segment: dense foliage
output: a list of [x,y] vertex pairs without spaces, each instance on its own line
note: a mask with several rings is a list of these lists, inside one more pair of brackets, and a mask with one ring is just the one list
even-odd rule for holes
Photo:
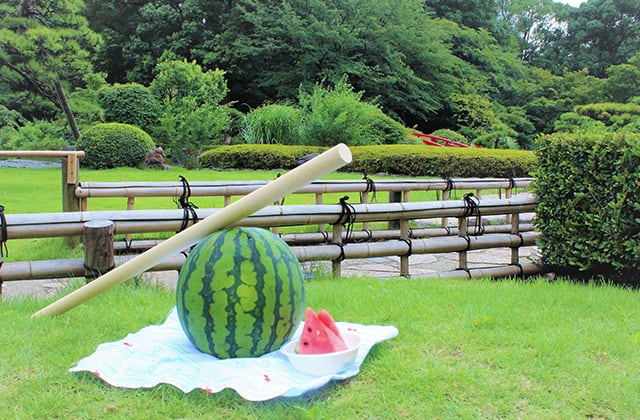
[[638,223],[640,212],[640,136],[625,134],[612,134],[588,135],[560,134],[541,137],[536,144],[537,165],[535,189],[539,202],[537,210],[537,227],[542,233],[540,245],[544,264],[557,271],[585,277],[602,276],[622,282],[640,285],[640,232]]
[[157,125],[160,115],[160,103],[148,88],[139,84],[130,83],[128,84],[118,84],[102,87],[98,92],[97,97],[98,103],[102,108],[104,112],[103,117],[106,122],[117,122],[134,125],[146,130],[148,130]]
[[85,151],[85,156],[82,161],[82,165],[94,169],[102,169],[126,166],[142,166],[146,153],[156,146],[151,137],[138,127],[119,123],[105,123],[95,125],[86,131],[84,135],[78,142],[78,148]]
[[198,155],[204,148],[221,142],[225,131],[230,122],[229,110],[219,105],[227,93],[227,87],[223,71],[218,69],[205,71],[195,62],[165,58],[155,68],[155,76],[150,86],[151,91],[159,102],[162,110],[158,125],[154,131],[157,142],[168,148],[174,160],[189,168],[195,167]]
[[[231,107],[246,114],[265,105],[292,105],[310,113],[305,136],[295,138],[293,125],[285,142],[323,144],[342,132],[340,117],[373,119],[351,130],[351,144],[397,143],[397,126],[388,119],[425,132],[451,128],[473,142],[489,147],[516,147],[530,149],[537,134],[602,128],[585,120],[577,107],[596,103],[629,104],[640,94],[640,13],[635,0],[588,0],[577,8],[547,0],[516,0],[505,2],[490,0],[330,0],[189,0],[178,2],[166,0],[10,0],[0,4],[0,105],[21,115],[11,120],[11,129],[0,131],[0,145],[16,144],[14,132],[40,119],[74,131],[64,141],[71,144],[80,131],[97,122],[115,121],[140,125],[183,164],[192,165],[199,150],[220,143],[238,143],[240,133],[256,143],[277,141],[233,120]],[[121,112],[104,94],[121,86],[150,88],[162,105],[158,120],[150,108],[137,116],[123,108]],[[336,87],[345,83],[360,102],[374,105],[379,111],[354,103],[337,116],[329,107],[309,106],[303,95],[318,99],[315,89]],[[625,113],[613,122],[602,122],[610,130],[638,131],[635,113]],[[161,92],[159,77],[183,87],[182,99],[172,99]],[[151,107],[152,100],[143,91],[128,103]],[[192,82],[199,78],[216,91],[209,97]],[[385,135],[355,133],[368,124]],[[169,75],[166,65],[176,69]]]

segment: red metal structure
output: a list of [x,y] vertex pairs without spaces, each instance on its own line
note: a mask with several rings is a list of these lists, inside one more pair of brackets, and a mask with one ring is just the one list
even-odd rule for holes
[[[426,145],[440,147],[459,147],[468,148],[472,146],[456,141],[433,135],[415,132],[411,135],[421,138],[422,142]],[[477,148],[481,146],[476,145]]]

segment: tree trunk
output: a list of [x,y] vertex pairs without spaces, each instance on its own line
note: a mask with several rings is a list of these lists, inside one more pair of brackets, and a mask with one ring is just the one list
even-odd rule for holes
[[79,139],[81,135],[74,116],[70,105],[67,99],[62,86],[60,80],[56,80],[55,85],[55,90],[62,108],[66,116],[68,122],[71,128],[75,140]]

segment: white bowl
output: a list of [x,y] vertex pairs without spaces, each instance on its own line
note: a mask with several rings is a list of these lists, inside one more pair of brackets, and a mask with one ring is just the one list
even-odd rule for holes
[[298,354],[295,350],[299,340],[290,341],[280,350],[287,358],[294,368],[299,371],[310,375],[321,376],[328,375],[340,372],[353,362],[356,358],[360,344],[360,338],[358,334],[347,332],[340,332],[347,346],[346,350],[336,352],[321,354]]

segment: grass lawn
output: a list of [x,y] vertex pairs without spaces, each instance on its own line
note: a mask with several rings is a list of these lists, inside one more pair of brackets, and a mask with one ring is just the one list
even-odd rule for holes
[[298,398],[283,398],[261,403],[247,402],[230,389],[214,395],[197,390],[186,395],[166,384],[149,390],[122,390],[111,387],[90,375],[71,374],[66,371],[78,360],[92,353],[100,343],[117,340],[146,326],[163,322],[174,301],[174,293],[158,288],[125,283],[61,316],[30,320],[30,315],[53,300],[20,299],[2,302],[0,310],[2,361],[0,368],[0,412],[6,418],[255,418],[290,419],[309,418],[339,419],[362,418],[637,418],[640,405],[640,307],[637,291],[607,286],[581,285],[559,282],[433,280],[429,281],[320,278],[307,283],[307,304],[317,309],[326,307],[337,320],[397,326],[399,336],[374,347],[356,376]]
[[[4,418],[195,418],[340,419],[363,418],[638,418],[640,403],[640,308],[638,291],[609,286],[580,285],[567,282],[464,280],[439,279],[426,281],[360,278],[335,279],[320,277],[307,282],[307,304],[317,309],[327,308],[338,321],[397,326],[400,335],[373,348],[358,375],[297,398],[284,398],[261,403],[247,402],[230,389],[214,395],[200,390],[185,394],[166,384],[149,390],[118,390],[91,376],[66,372],[75,362],[92,353],[99,344],[120,339],[148,325],[162,323],[176,300],[172,291],[128,281],[61,316],[31,320],[30,315],[61,296],[40,300],[24,298],[0,302],[0,323],[4,326],[0,335],[0,412]],[[0,177],[10,182],[0,183],[0,201],[9,213],[60,212],[60,169],[28,169],[0,168]],[[191,180],[274,179],[277,172],[233,171],[187,171],[178,168],[168,172],[120,169],[108,171],[80,171],[85,181],[159,180],[176,181],[181,174]],[[70,257],[79,250],[62,250],[62,239],[9,241],[9,261]],[[125,209],[125,199],[90,201],[90,210]],[[136,208],[176,208],[168,197],[161,203],[139,199]],[[358,174],[334,174],[330,179],[354,179]],[[304,203],[307,198],[291,196],[287,203]],[[425,192],[424,198],[412,193],[412,200],[431,199]],[[201,207],[209,206],[195,198],[191,200]]]

